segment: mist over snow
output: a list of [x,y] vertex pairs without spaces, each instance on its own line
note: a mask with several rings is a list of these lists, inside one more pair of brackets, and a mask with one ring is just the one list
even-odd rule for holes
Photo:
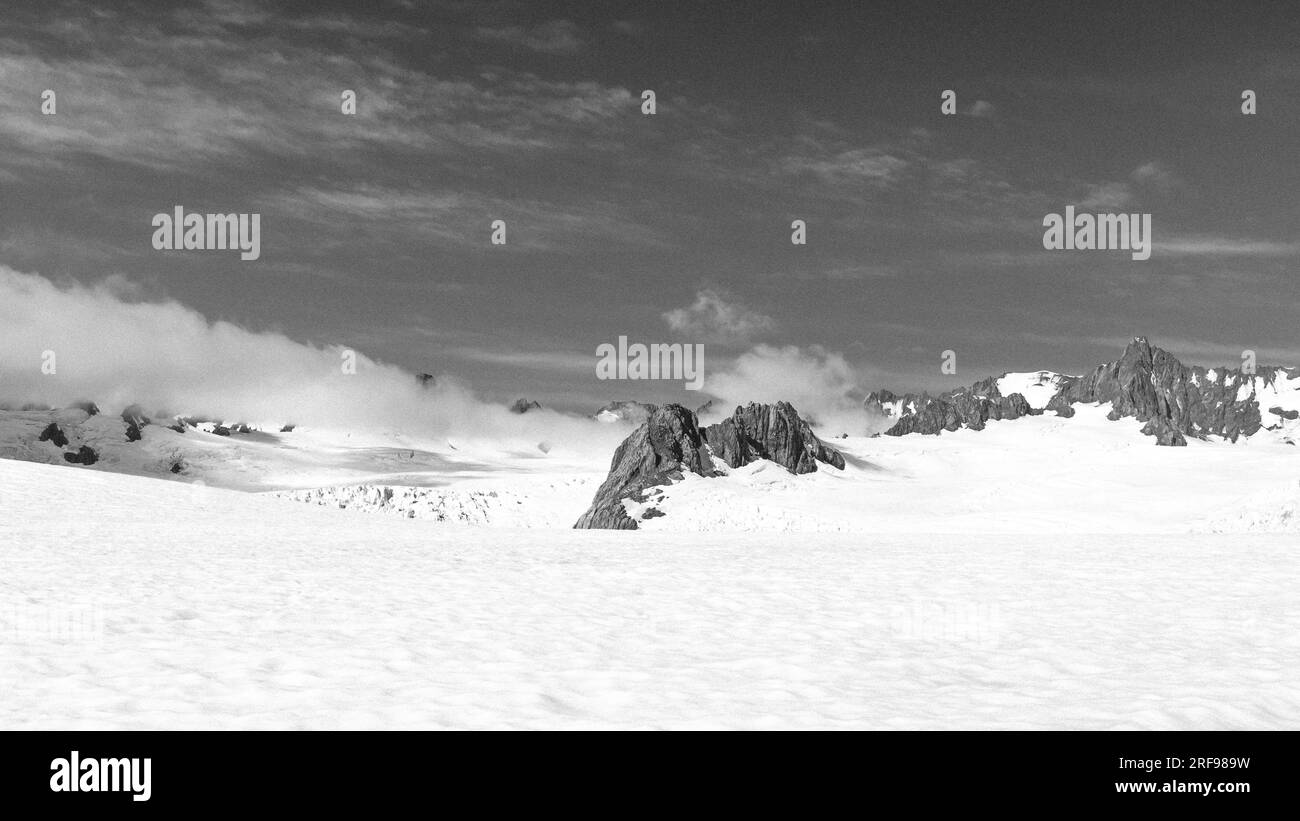
[[729,367],[707,374],[704,391],[722,401],[714,403],[714,412],[707,414],[704,422],[712,422],[720,415],[728,415],[735,406],[754,402],[771,403],[779,401],[789,401],[821,434],[833,436],[838,434],[865,435],[881,430],[882,421],[868,415],[862,404],[866,394],[862,387],[867,376],[848,362],[843,355],[816,345],[806,347],[759,344],[742,354]]
[[[563,443],[611,449],[627,432],[622,425],[605,425],[543,409],[520,416],[477,397],[469,387],[449,376],[437,375],[436,384],[425,388],[410,371],[356,353],[356,374],[343,373],[345,345],[303,343],[279,333],[252,331],[226,321],[213,321],[175,301],[134,301],[117,278],[93,284],[58,285],[43,276],[19,272],[0,264],[0,400],[14,406],[31,402],[61,407],[80,400],[93,400],[107,414],[138,403],[150,414],[192,415],[265,424],[292,423],[305,426],[388,428],[421,435]],[[55,353],[55,374],[41,372],[46,350]]]

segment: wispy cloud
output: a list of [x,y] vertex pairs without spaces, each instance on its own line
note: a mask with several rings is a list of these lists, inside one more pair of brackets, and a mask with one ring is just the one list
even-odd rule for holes
[[571,56],[580,52],[584,45],[584,38],[580,27],[568,20],[555,20],[531,27],[524,27],[515,25],[500,27],[479,27],[475,34],[480,40],[524,48],[537,52],[550,55]]
[[1300,254],[1300,243],[1214,236],[1178,236],[1162,240],[1158,239],[1153,242],[1153,254],[1176,256],[1238,256],[1268,258],[1289,257]]
[[704,289],[697,292],[694,302],[688,306],[671,310],[662,314],[663,319],[673,331],[694,342],[709,342],[732,344],[747,342],[758,334],[772,330],[776,324],[772,318],[748,307],[712,289]]

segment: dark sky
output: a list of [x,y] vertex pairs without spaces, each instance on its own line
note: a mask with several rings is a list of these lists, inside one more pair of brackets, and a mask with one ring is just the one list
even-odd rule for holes
[[[1260,362],[1300,362],[1294,327],[1300,212],[1300,9],[1283,3],[1059,4],[959,3],[446,2],[261,4],[6,3],[0,47],[0,264],[60,281],[111,281],[129,300],[175,300],[207,316],[320,344],[343,344],[411,370],[458,374],[491,399],[531,396],[556,407],[585,408],[612,398],[683,399],[677,385],[596,381],[595,347],[618,339],[706,344],[706,373],[790,372],[862,389],[943,388],[1009,370],[1077,371],[1115,356],[1128,337],[1142,333],[1190,362],[1237,363],[1242,349],[1258,349]],[[154,251],[150,218],[173,208],[262,214],[262,259],[243,263],[235,253]],[[1044,251],[1042,219],[1070,205],[1092,212],[1151,213],[1155,251],[1144,263],[1121,251]],[[357,116],[339,113],[341,90],[358,91]],[[489,244],[491,220],[507,221],[507,246]],[[808,245],[790,244],[791,220],[807,221]],[[41,116],[40,92],[57,91],[58,114]],[[1258,115],[1241,115],[1242,89],[1258,93]],[[640,114],[641,90],[657,92],[658,114]],[[943,350],[957,351],[957,376],[939,373]],[[956,91],[958,115],[940,114],[942,90]]]

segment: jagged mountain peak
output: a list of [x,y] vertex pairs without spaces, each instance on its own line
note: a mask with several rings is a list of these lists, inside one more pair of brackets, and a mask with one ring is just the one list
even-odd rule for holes
[[1134,336],[1117,359],[1101,364],[1081,376],[1067,376],[1048,371],[1008,373],[931,397],[926,393],[901,396],[878,390],[866,399],[867,409],[898,419],[885,433],[896,436],[914,433],[936,434],[965,427],[979,431],[990,419],[1010,419],[1051,411],[1060,416],[1074,416],[1074,404],[1110,404],[1109,419],[1129,417],[1146,423],[1142,430],[1163,445],[1184,445],[1187,437],[1221,436],[1232,441],[1255,433],[1263,426],[1260,403],[1267,395],[1282,412],[1300,406],[1300,380],[1292,375],[1293,369],[1266,365],[1249,374],[1234,368],[1206,368],[1184,365],[1175,355],[1151,343],[1146,336]]

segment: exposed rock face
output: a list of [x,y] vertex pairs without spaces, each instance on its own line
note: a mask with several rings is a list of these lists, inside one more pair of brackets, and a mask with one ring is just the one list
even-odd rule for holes
[[743,408],[738,406],[731,417],[704,429],[704,436],[714,456],[734,468],[762,459],[773,461],[797,475],[816,471],[818,460],[843,470],[845,464],[842,454],[823,443],[788,402],[779,402],[773,405],[751,403]]
[[86,400],[75,402],[68,407],[75,409],[83,410],[89,416],[93,416],[99,414],[100,410],[94,402]]
[[63,454],[66,461],[73,464],[92,465],[98,461],[98,455],[96,451],[87,445],[82,445],[77,452],[70,452]]
[[636,422],[645,421],[656,409],[656,405],[627,400],[620,400],[608,403],[600,408],[592,417],[599,421],[608,422],[627,420]]
[[591,505],[575,524],[578,529],[637,529],[637,521],[627,514],[622,500],[630,498],[640,502],[643,490],[678,480],[688,471],[703,476],[713,476],[715,472],[699,431],[695,414],[678,404],[670,404],[654,410],[648,417],[615,451],[608,476],[597,492]]
[[1048,402],[1044,409],[1046,411],[1054,411],[1057,416],[1068,418],[1075,416],[1075,410],[1066,397],[1062,394],[1058,393]]
[[1251,436],[1261,428],[1260,408],[1256,396],[1256,384],[1271,385],[1278,375],[1279,368],[1261,366],[1255,374],[1244,374],[1236,369],[1188,367],[1164,350],[1150,345],[1145,338],[1139,337],[1130,342],[1119,359],[1099,366],[1088,374],[1072,378],[1062,387],[1061,394],[1069,402],[1110,402],[1112,418],[1133,417],[1142,422],[1155,421],[1159,424],[1149,432],[1156,435],[1160,444],[1186,444],[1163,434],[1166,428],[1184,436],[1204,437],[1217,434],[1235,442],[1240,435]]
[[66,436],[56,423],[50,422],[42,431],[37,440],[43,442],[48,441],[61,448],[68,444],[68,440]]
[[523,414],[533,410],[538,410],[542,408],[539,402],[522,398],[518,398],[510,407],[510,412],[518,414]]
[[737,408],[731,418],[700,431],[695,413],[675,403],[652,410],[646,421],[617,448],[608,476],[587,512],[575,524],[575,528],[637,529],[639,523],[626,511],[625,499],[647,504],[638,515],[642,520],[664,515],[654,505],[654,494],[645,492],[681,479],[687,471],[707,478],[717,475],[710,454],[735,468],[759,459],[770,459],[796,474],[815,472],[818,460],[842,469],[846,466],[842,454],[821,442],[789,403],[781,402],[774,405],[755,404]]
[[231,430],[226,426],[218,424],[214,426],[212,433],[219,436],[231,436]]
[[[1081,376],[1058,376],[1057,389],[1044,408],[1066,418],[1074,415],[1075,403],[1110,403],[1109,420],[1131,417],[1145,423],[1143,432],[1156,438],[1157,445],[1185,446],[1187,437],[1223,436],[1235,442],[1240,435],[1250,436],[1262,428],[1257,389],[1272,385],[1284,369],[1261,366],[1255,374],[1244,374],[1235,369],[1186,366],[1172,355],[1138,336],[1127,346],[1119,359],[1102,365]],[[980,430],[988,419],[1012,419],[1037,413],[1019,393],[1004,398],[998,392],[997,379],[992,378],[934,397],[910,394],[900,397],[884,390],[871,394],[865,402],[867,409],[884,413],[887,406],[898,409],[896,423],[885,433],[897,436],[913,432],[935,434],[964,427]],[[1277,415],[1288,418],[1280,407]]]
[[955,431],[964,426],[973,430],[982,430],[988,420],[1014,419],[1042,412],[1031,407],[1023,395],[1018,393],[1002,396],[998,390],[996,378],[988,378],[971,386],[960,388],[932,397],[927,393],[898,396],[888,391],[879,391],[871,393],[863,403],[870,413],[886,414],[885,406],[897,403],[902,410],[897,422],[884,433],[897,436],[915,433],[936,435],[943,431]]
[[120,415],[126,426],[126,438],[128,442],[139,441],[142,437],[142,428],[150,424],[150,420],[144,413],[141,407],[137,404],[133,404],[124,409]]
[[424,388],[433,388],[436,384],[436,379],[433,374],[425,373],[421,373],[416,375],[417,383]]

